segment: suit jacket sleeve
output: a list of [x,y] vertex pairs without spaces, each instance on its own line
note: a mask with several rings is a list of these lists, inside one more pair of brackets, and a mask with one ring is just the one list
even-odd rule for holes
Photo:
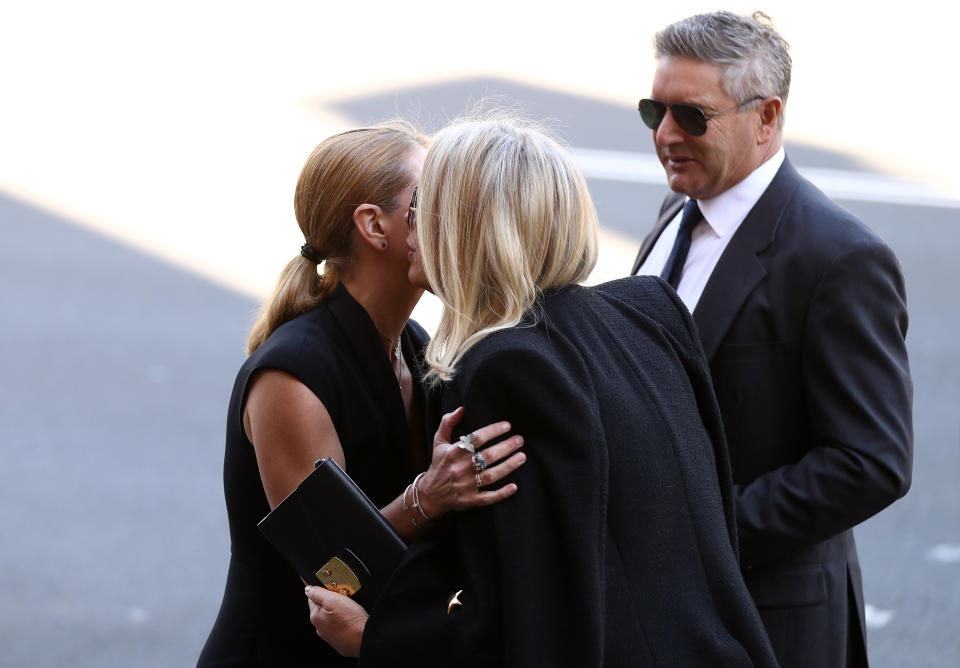
[[[527,461],[513,477],[519,490],[510,500],[492,506],[494,537],[499,576],[504,666],[562,665],[597,666],[602,663],[603,614],[604,606],[601,577],[606,520],[607,455],[597,405],[587,373],[576,360],[558,360],[553,353],[531,347],[504,349],[482,358],[458,379],[465,410],[465,430],[475,429],[499,419],[510,419],[514,432],[524,436]],[[484,569],[496,568],[496,564],[486,563]]]
[[748,566],[782,558],[798,548],[823,540],[863,521],[906,493],[910,485],[912,461],[912,390],[905,344],[907,321],[904,284],[896,257],[881,243],[861,243],[837,257],[825,271],[815,291],[802,333],[800,361],[805,407],[815,443],[797,463],[772,470],[735,491],[742,561]]

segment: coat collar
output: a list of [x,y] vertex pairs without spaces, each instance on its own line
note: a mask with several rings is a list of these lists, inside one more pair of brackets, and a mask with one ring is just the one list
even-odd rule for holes
[[[394,443],[404,454],[409,461],[411,448],[405,411],[398,381],[392,366],[373,321],[360,303],[355,300],[343,284],[339,283],[332,293],[323,301],[342,330],[358,365],[358,375],[366,379],[389,421],[389,428]],[[421,383],[422,375],[418,366],[409,363],[415,357],[414,350],[416,346],[411,340],[411,327],[408,322],[401,334],[401,345],[414,379],[415,391],[424,392]]]
[[707,360],[712,362],[721,342],[750,293],[768,273],[761,255],[773,242],[787,204],[793,195],[802,178],[787,158],[783,163],[771,183],[740,225],[713,271],[695,308],[693,316],[698,328]]

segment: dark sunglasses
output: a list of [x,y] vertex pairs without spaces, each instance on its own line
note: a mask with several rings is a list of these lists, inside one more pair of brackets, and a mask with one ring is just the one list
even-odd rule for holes
[[638,110],[645,125],[652,130],[657,130],[665,116],[668,107],[676,124],[686,133],[693,136],[701,136],[707,132],[707,122],[719,116],[764,98],[758,95],[743,101],[734,106],[712,115],[708,116],[698,107],[693,105],[680,103],[667,103],[654,99],[640,99],[638,106]]
[[416,225],[416,212],[418,193],[418,185],[413,190],[410,202],[407,220],[408,226],[408,231],[412,231]]

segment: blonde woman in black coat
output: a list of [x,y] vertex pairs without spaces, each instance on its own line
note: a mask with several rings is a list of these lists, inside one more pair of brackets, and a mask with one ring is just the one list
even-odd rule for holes
[[[693,321],[672,289],[657,277],[631,278],[594,287],[581,287],[597,260],[596,217],[584,179],[567,155],[545,135],[507,122],[483,121],[455,125],[438,134],[427,156],[418,195],[416,226],[410,237],[411,276],[427,283],[445,306],[438,332],[427,348],[428,377],[443,384],[443,407],[463,404],[465,433],[503,415],[524,435],[527,463],[508,478],[518,485],[517,494],[495,506],[450,515],[408,553],[370,614],[345,597],[309,587],[313,625],[339,652],[360,657],[360,666],[688,666],[775,666],[769,642],[739,572],[729,470],[719,415]],[[489,483],[479,471],[476,486]]]

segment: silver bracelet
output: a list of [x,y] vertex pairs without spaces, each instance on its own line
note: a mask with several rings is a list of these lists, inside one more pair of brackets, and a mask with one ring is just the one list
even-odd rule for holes
[[430,522],[434,521],[425,512],[419,502],[419,494],[417,485],[419,481],[425,474],[425,472],[421,472],[414,480],[412,484],[413,507],[421,514],[425,521]]
[[411,508],[407,504],[406,497],[407,499],[407,494],[410,490],[412,486],[411,482],[405,489],[403,493],[402,500],[402,507],[403,511],[407,511]]

